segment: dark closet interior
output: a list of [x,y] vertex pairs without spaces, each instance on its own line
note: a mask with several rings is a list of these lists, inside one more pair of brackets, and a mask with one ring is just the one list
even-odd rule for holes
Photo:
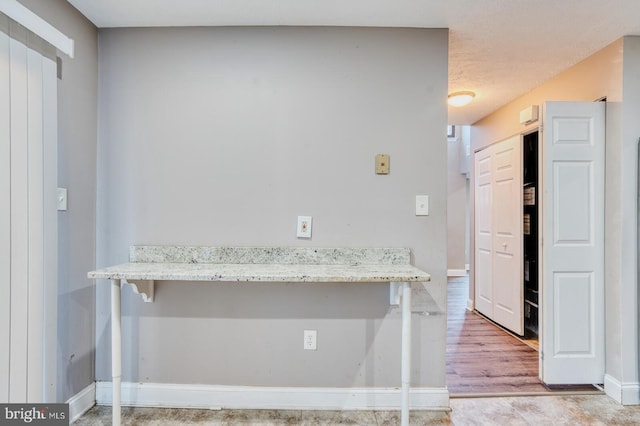
[[538,170],[538,131],[523,136],[523,245],[524,267],[524,314],[525,338],[537,338],[538,332],[539,292],[538,279],[538,250],[539,246],[538,239],[538,199],[539,193]]

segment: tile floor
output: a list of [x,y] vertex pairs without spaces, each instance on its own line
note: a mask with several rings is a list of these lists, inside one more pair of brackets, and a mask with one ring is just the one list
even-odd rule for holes
[[[594,425],[611,426],[640,424],[640,406],[621,406],[605,395],[564,396],[460,398],[451,399],[451,412],[411,411],[410,421],[411,425],[488,425],[492,426],[543,425],[562,425],[573,426]],[[143,408],[125,408],[123,410],[123,425],[296,425],[363,425],[370,426],[399,425],[399,413],[394,411],[291,411],[269,410],[210,410]],[[96,406],[76,421],[74,425],[90,426],[111,424],[111,407]]]

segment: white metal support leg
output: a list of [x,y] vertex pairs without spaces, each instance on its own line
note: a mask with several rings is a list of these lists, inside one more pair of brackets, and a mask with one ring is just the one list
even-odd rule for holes
[[411,361],[411,284],[405,281],[402,285],[402,350],[401,373],[402,394],[401,407],[401,426],[409,426],[409,409]]
[[114,278],[111,282],[111,333],[112,355],[112,426],[120,426],[121,422],[121,360],[122,356],[121,343],[121,281]]

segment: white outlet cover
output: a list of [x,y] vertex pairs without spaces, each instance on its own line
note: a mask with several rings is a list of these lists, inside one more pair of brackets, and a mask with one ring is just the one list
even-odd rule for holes
[[312,231],[312,216],[298,216],[297,227],[297,238],[306,238],[310,239]]
[[317,350],[317,330],[304,330],[304,349],[307,350]]

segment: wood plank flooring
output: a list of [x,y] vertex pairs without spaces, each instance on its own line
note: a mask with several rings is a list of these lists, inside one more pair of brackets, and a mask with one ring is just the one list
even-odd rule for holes
[[[549,393],[554,392],[545,387],[538,378],[538,352],[478,314],[466,309],[468,294],[468,277],[450,278],[448,284],[447,353],[446,379],[449,391],[452,396],[464,396],[476,394]],[[596,391],[593,386],[571,387],[571,391]]]

